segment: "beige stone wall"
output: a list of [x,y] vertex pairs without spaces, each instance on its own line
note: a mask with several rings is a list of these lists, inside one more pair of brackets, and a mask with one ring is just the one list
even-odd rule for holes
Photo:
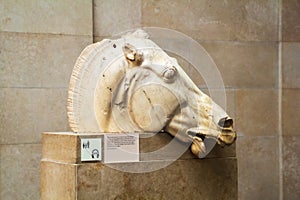
[[66,101],[69,78],[76,59],[85,46],[91,43],[93,31],[92,22],[92,2],[79,0],[45,1],[31,0],[27,1],[19,0],[14,1],[0,0],[0,145],[0,199],[39,199],[39,174],[41,154],[41,132],[48,130],[61,131],[61,130],[69,131],[66,114]]
[[300,195],[300,144],[300,131],[299,133],[300,125],[300,0],[284,0],[282,8],[282,39],[280,44],[282,45],[281,52],[282,60],[281,58],[282,66],[282,112],[281,116],[282,118],[282,141],[281,145],[282,151],[282,170],[283,186],[282,190],[284,199],[299,199]]
[[[102,38],[132,28],[148,26],[157,26],[178,30],[192,37],[205,47],[217,64],[225,84],[227,95],[228,111],[234,118],[239,136],[237,142],[239,199],[297,199],[300,195],[299,171],[300,137],[298,132],[300,117],[300,59],[300,0],[255,0],[251,1],[241,0],[216,1],[196,0],[185,1],[181,0],[105,0],[23,1],[12,1],[0,0],[0,156],[0,199],[39,199],[39,162],[41,155],[41,131],[68,131],[68,127],[65,109],[68,83],[73,65],[81,50],[87,45]],[[200,80],[198,86],[205,88]]]

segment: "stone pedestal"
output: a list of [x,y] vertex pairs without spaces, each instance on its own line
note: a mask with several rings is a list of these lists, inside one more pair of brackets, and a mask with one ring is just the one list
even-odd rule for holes
[[[120,163],[107,165],[100,162],[80,162],[80,137],[88,136],[86,134],[64,133],[43,133],[41,171],[41,200],[58,199],[71,200],[96,199],[231,199],[237,199],[237,161],[235,155],[235,146],[222,148],[216,145],[212,152],[204,159],[198,159],[188,150],[177,160],[166,167],[152,172],[144,173],[127,173],[111,168],[124,166],[138,169],[144,166],[155,166],[169,162],[168,155],[171,157],[172,151],[163,156],[165,160],[158,156],[149,156],[141,154],[140,162],[136,163]],[[159,133],[152,137],[148,138],[140,138],[140,152],[150,152],[160,148],[169,142],[173,138],[166,133]],[[101,137],[101,134],[90,134],[89,137]],[[178,141],[178,148],[183,145]]]

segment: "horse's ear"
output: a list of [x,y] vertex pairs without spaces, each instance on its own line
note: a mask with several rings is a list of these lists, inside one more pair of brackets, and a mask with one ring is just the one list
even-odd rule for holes
[[124,55],[126,59],[129,64],[130,67],[140,66],[142,64],[143,60],[143,53],[139,51],[132,45],[128,43],[126,43],[123,47],[123,49]]

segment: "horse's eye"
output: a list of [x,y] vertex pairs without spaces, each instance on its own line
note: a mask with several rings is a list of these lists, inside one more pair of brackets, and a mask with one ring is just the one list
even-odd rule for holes
[[171,67],[169,67],[164,70],[162,74],[164,81],[170,83],[168,82],[173,82],[175,79],[177,72],[176,68],[173,66]]

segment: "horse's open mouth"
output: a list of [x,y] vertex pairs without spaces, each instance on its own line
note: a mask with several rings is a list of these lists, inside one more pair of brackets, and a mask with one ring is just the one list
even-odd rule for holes
[[218,141],[218,143],[222,146],[229,145],[233,143],[236,139],[236,134],[234,130],[233,129],[233,121],[232,119],[228,117],[223,117],[225,118],[220,119],[217,126],[215,127],[218,129],[210,128],[204,128],[196,127],[188,129],[186,132],[188,136],[193,138],[196,137],[200,138],[203,140],[206,138],[212,138]]

